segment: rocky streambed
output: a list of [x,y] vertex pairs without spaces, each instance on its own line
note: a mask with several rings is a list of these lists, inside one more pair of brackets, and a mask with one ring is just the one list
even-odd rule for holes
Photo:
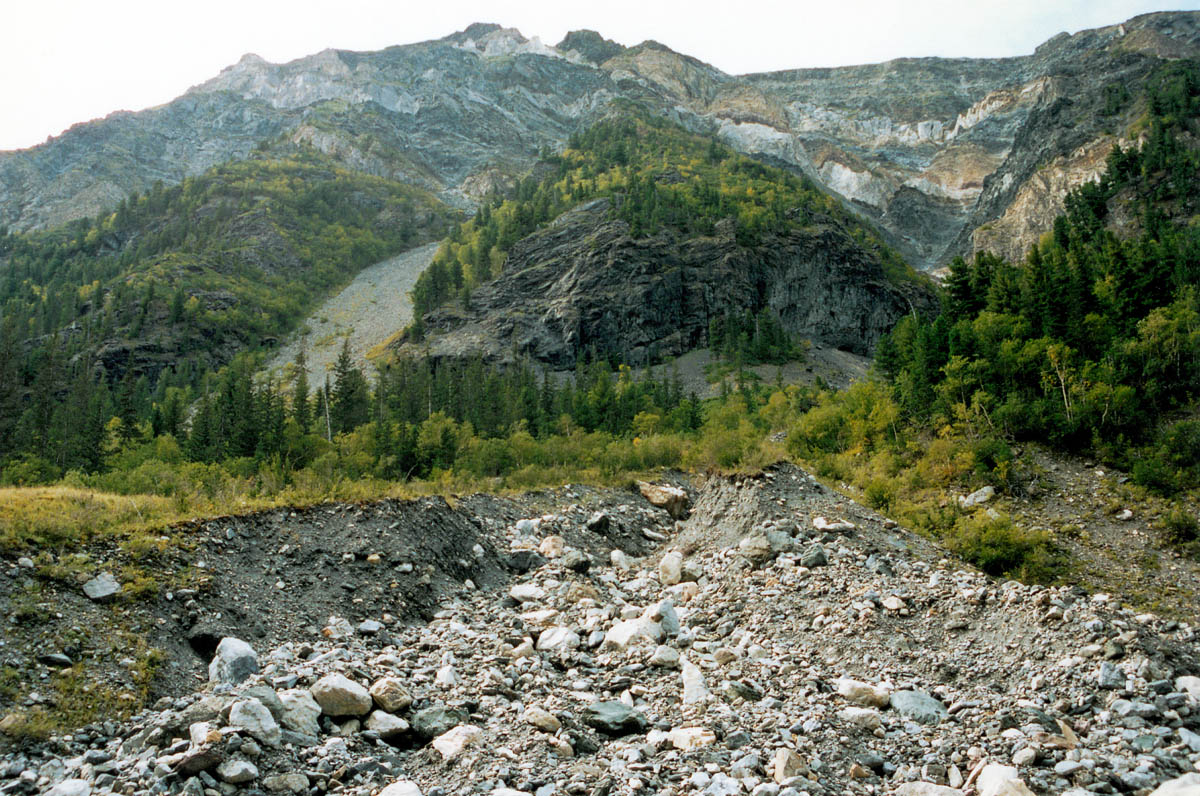
[[[194,687],[164,698],[126,722],[106,722],[5,754],[0,764],[3,793],[235,795],[240,792],[377,794],[392,796],[691,794],[701,796],[859,794],[1195,793],[1200,748],[1200,670],[1194,626],[1127,610],[1105,595],[995,581],[942,557],[936,548],[823,487],[801,470],[784,465],[753,478],[707,480],[691,491],[690,514],[678,520],[635,493],[564,491],[506,502],[476,497],[453,508],[475,518],[461,571],[445,566],[426,585],[434,600],[414,620],[368,590],[316,624],[300,618],[285,639],[269,628],[259,637],[222,625],[199,599],[190,610],[223,637]],[[363,567],[378,567],[361,585],[400,582],[408,563],[373,552],[377,537],[357,532]]]

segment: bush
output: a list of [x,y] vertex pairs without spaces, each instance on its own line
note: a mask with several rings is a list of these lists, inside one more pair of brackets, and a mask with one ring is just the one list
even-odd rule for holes
[[1160,526],[1167,541],[1172,544],[1188,544],[1196,541],[1200,534],[1200,523],[1192,513],[1177,505],[1163,519]]
[[1006,517],[982,517],[962,517],[948,533],[945,543],[951,551],[989,575],[1017,577],[1027,581],[1046,580],[1054,566],[1047,534],[1017,527]]

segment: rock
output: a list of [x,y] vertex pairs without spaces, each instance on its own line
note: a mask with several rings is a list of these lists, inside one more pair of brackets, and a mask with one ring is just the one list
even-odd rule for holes
[[655,666],[663,668],[678,668],[680,664],[680,656],[679,651],[671,647],[660,645],[651,656],[648,662],[651,666]]
[[297,772],[291,772],[267,777],[262,780],[263,787],[268,791],[278,793],[303,793],[308,790],[309,784],[308,778],[305,774]]
[[578,574],[586,574],[591,568],[593,562],[591,556],[579,550],[569,550],[560,558],[560,564],[565,568]]
[[437,686],[444,688],[452,688],[459,685],[461,681],[456,669],[451,665],[448,664],[438,669],[434,681]]
[[391,740],[407,733],[411,729],[408,721],[391,713],[381,710],[374,710],[369,715],[365,723],[365,729],[376,732],[385,740]]
[[256,739],[270,746],[278,746],[281,740],[281,729],[267,707],[256,699],[237,701],[231,707],[228,722],[230,726],[243,729]]
[[837,712],[838,717],[847,722],[863,730],[872,731],[882,726],[882,720],[878,711],[872,708],[852,707],[846,707]]
[[972,508],[983,504],[991,500],[995,493],[995,488],[989,485],[973,492],[966,496],[959,496],[958,501],[962,508]]
[[57,668],[66,668],[71,667],[74,663],[70,657],[60,653],[45,653],[37,656],[37,660],[45,665]]
[[89,796],[92,792],[92,787],[91,783],[84,779],[66,779],[50,788],[46,792],[46,796]]
[[1126,676],[1121,667],[1108,661],[1105,661],[1101,663],[1097,672],[1097,683],[1100,688],[1112,690],[1117,689],[1123,689],[1126,684]]
[[1200,773],[1190,773],[1164,782],[1151,792],[1150,796],[1200,796]]
[[399,678],[393,677],[384,677],[373,683],[369,690],[369,694],[379,708],[389,713],[397,713],[410,707],[413,701],[412,696]]
[[565,541],[562,536],[552,535],[544,538],[538,546],[538,552],[543,556],[549,559],[553,559],[561,557],[564,553],[565,547]]
[[1029,796],[1030,792],[1021,780],[1017,768],[996,763],[988,763],[982,770],[976,780],[975,786],[979,796]]
[[209,682],[233,685],[237,685],[259,671],[259,667],[256,654],[252,647],[242,640],[232,637],[224,637],[218,645],[214,657],[209,666]]
[[569,628],[559,626],[544,630],[537,638],[536,649],[540,651],[554,651],[561,652],[578,648],[581,641],[580,636]]
[[622,572],[627,572],[632,568],[632,564],[627,554],[625,554],[623,550],[615,549],[610,552],[610,562],[614,568]]
[[466,711],[441,705],[435,705],[417,712],[413,717],[411,722],[413,731],[422,738],[429,740],[444,734],[455,727],[466,722],[469,717]]
[[633,710],[622,702],[613,700],[593,703],[585,708],[582,715],[584,723],[608,735],[619,736],[635,732],[643,732],[649,724],[642,714]]
[[321,632],[324,637],[333,640],[349,638],[354,635],[354,627],[346,618],[338,616],[330,616],[326,625]]
[[1026,746],[1014,753],[1012,759],[1013,765],[1020,766],[1031,765],[1037,762],[1038,755],[1037,750],[1030,746]]
[[279,697],[283,707],[283,713],[279,720],[280,725],[287,730],[308,736],[317,736],[319,731],[319,719],[321,712],[320,706],[307,689],[292,689],[279,692]]
[[380,633],[384,628],[383,624],[376,620],[368,619],[362,622],[357,626],[356,631],[359,635],[368,636],[374,636]]
[[232,759],[221,763],[216,770],[217,775],[222,781],[232,784],[245,784],[258,778],[259,770],[252,762],[240,759]]
[[106,602],[121,593],[121,585],[111,573],[103,572],[84,583],[82,588],[86,596],[94,602]]
[[18,558],[17,563],[18,567],[25,569],[35,569],[35,562],[29,557],[22,556]]
[[899,691],[892,694],[890,698],[890,706],[902,716],[916,722],[926,724],[937,724],[948,715],[948,709],[941,702],[929,695],[919,691]]
[[903,610],[906,606],[905,600],[893,595],[891,595],[883,599],[882,606],[889,611],[895,612]]
[[546,559],[535,551],[531,550],[518,550],[512,552],[506,556],[505,563],[507,567],[519,573],[523,574],[541,567],[546,563]]
[[616,623],[605,635],[602,645],[602,650],[623,650],[632,645],[640,643],[652,643],[656,644],[662,639],[664,634],[661,625],[643,616]]
[[837,693],[855,704],[868,707],[883,708],[888,706],[891,694],[888,689],[851,679],[842,679],[838,681]]
[[678,615],[674,608],[673,602],[668,598],[649,606],[643,614],[644,618],[659,625],[663,633],[670,637],[677,636],[681,628]]
[[712,730],[706,727],[685,727],[672,729],[668,735],[668,741],[677,749],[685,752],[713,744],[716,740],[716,735]]
[[546,596],[544,590],[534,584],[519,584],[514,586],[510,590],[510,596],[519,603],[536,602],[542,601]]
[[399,780],[383,788],[377,796],[423,796],[422,792],[418,784],[409,780]]
[[602,534],[607,533],[610,527],[610,519],[609,515],[601,511],[597,511],[590,515],[584,526],[591,532]]
[[771,775],[775,782],[781,784],[787,780],[800,776],[805,776],[808,772],[808,767],[802,758],[791,749],[780,748],[775,751],[771,768]]
[[689,500],[686,493],[682,489],[669,485],[655,485],[639,481],[638,484],[639,490],[649,503],[659,508],[665,509],[673,519],[683,519],[687,517]]
[[852,523],[844,519],[830,520],[822,516],[818,516],[813,518],[812,524],[815,529],[828,533],[846,534],[855,530],[856,526]]
[[738,552],[755,566],[762,566],[770,562],[775,554],[766,535],[754,535],[742,539],[738,546]]
[[432,741],[432,745],[442,756],[445,761],[453,760],[463,753],[465,749],[478,741],[482,735],[482,730],[478,727],[467,725],[459,725],[440,735]]
[[825,550],[823,546],[819,544],[814,544],[805,552],[800,561],[801,565],[807,568],[812,569],[828,565],[828,558]]
[[560,720],[550,712],[538,706],[528,706],[522,717],[523,721],[545,732],[554,733],[558,731],[562,726]]
[[681,658],[682,700],[685,705],[696,705],[708,701],[709,695],[702,672],[696,665],[685,658]]
[[373,701],[367,689],[341,674],[334,673],[325,675],[310,688],[313,697],[320,706],[323,713],[332,717],[355,717],[364,715],[371,709]]
[[711,779],[707,786],[703,791],[704,796],[737,796],[742,793],[742,789],[740,781],[722,773],[716,773]]
[[214,746],[204,746],[186,750],[181,757],[177,759],[174,765],[176,772],[185,777],[192,776],[211,769],[223,762],[225,755],[221,748]]
[[271,687],[264,685],[258,685],[242,691],[241,696],[245,699],[255,699],[262,703],[270,712],[273,718],[278,722],[281,718],[284,712],[284,707],[277,693]]
[[658,573],[660,582],[665,586],[669,586],[677,584],[681,582],[682,574],[683,556],[681,552],[673,550],[666,553],[660,561],[658,567]]
[[893,796],[963,796],[963,791],[956,789],[927,782],[911,782],[902,785],[892,792]]

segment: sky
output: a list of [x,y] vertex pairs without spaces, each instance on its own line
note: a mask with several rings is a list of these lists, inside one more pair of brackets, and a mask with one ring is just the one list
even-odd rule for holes
[[1055,34],[1114,24],[1148,11],[1199,9],[1200,0],[771,0],[665,0],[608,0],[586,3],[519,0],[219,0],[6,0],[0,43],[0,151],[33,146],[73,125],[119,110],[138,110],[167,102],[252,51],[272,62],[288,61],[328,48],[367,50],[443,37],[474,22],[496,22],[553,45],[571,30],[589,28],[628,46],[651,38],[733,74],[805,67],[872,63],[903,56],[996,57],[1026,54]]

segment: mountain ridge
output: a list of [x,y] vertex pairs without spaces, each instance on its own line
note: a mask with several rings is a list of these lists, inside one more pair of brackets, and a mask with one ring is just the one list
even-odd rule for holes
[[[1115,80],[1135,81],[1159,58],[1200,53],[1200,13],[1160,12],[1046,41],[1033,54],[1000,59],[901,58],[879,64],[782,71],[735,76],[651,41],[629,47],[574,31],[554,48],[492,23],[475,25],[446,37],[372,52],[328,50],[278,65],[248,56],[169,103],[142,112],[117,114],[75,127],[43,146],[0,154],[0,224],[19,229],[49,226],[100,210],[159,179],[172,183],[225,160],[245,157],[255,145],[283,136],[318,138],[327,151],[373,173],[397,168],[406,178],[465,209],[477,201],[464,184],[492,170],[514,176],[530,166],[543,146],[559,147],[569,134],[592,124],[614,100],[630,98],[717,134],[743,153],[774,158],[814,178],[899,241],[910,260],[926,268],[975,249],[974,231],[1004,214],[1044,151],[1026,152],[1017,137],[1043,102],[1039,81],[1075,71],[1072,61],[1094,54],[1080,87],[1086,95]],[[1022,180],[982,200],[985,178]],[[1062,190],[1041,188],[1051,209],[1061,204]],[[386,122],[366,131],[357,129],[362,113]],[[596,47],[591,59],[570,46]]]

